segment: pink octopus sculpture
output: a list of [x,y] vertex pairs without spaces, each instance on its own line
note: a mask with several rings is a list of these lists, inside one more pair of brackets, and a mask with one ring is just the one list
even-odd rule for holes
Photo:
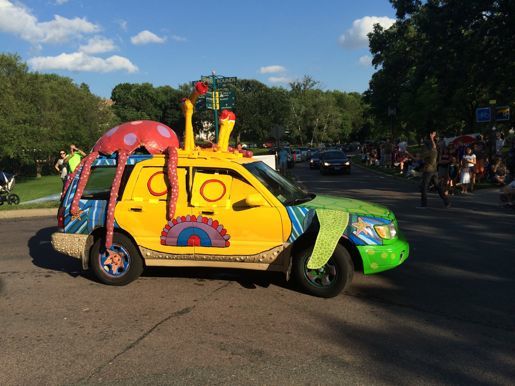
[[94,146],[91,153],[82,160],[81,166],[77,167],[75,173],[70,177],[64,190],[66,191],[70,182],[74,179],[75,175],[82,166],[81,177],[73,199],[70,212],[74,218],[80,217],[81,213],[79,206],[79,201],[90,176],[92,164],[100,154],[109,156],[117,152],[117,165],[116,172],[111,189],[107,211],[105,248],[109,249],[112,244],[114,224],[114,211],[118,195],[121,179],[124,171],[128,156],[142,146],[151,154],[164,154],[168,155],[167,164],[167,176],[170,186],[168,201],[168,219],[172,219],[175,212],[178,193],[177,163],[179,143],[177,136],[174,131],[167,126],[158,122],[146,120],[125,123],[115,127],[106,132],[97,142]]

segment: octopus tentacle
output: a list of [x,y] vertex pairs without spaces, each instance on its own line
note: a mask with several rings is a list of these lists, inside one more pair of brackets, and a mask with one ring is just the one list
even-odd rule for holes
[[61,194],[61,199],[63,198],[72,182],[75,178],[78,173],[79,172],[80,172],[85,161],[85,158],[83,158],[79,164],[72,173],[67,176],[67,180],[64,186],[63,190]]
[[92,164],[98,156],[98,152],[92,152],[82,160],[84,162],[81,173],[81,177],[74,196],[73,199],[70,212],[73,216],[77,216],[80,214],[79,201],[82,196],[85,187],[88,181],[91,170],[91,166]]
[[112,245],[114,225],[114,210],[115,208],[122,176],[124,171],[128,156],[128,153],[122,151],[118,153],[116,173],[114,179],[111,189],[110,194],[107,210],[106,225],[106,237],[105,246],[108,250]]
[[169,182],[171,188],[169,192],[168,203],[168,219],[170,220],[174,217],[178,195],[178,182],[177,169],[178,155],[176,147],[169,146],[166,150],[168,156],[167,163],[167,175]]

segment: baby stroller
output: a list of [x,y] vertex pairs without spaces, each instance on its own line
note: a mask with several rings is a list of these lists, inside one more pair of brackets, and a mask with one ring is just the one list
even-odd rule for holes
[[4,172],[0,170],[0,205],[2,205],[6,202],[10,205],[17,205],[20,203],[20,199],[18,195],[10,192],[14,188],[15,182],[15,176]]

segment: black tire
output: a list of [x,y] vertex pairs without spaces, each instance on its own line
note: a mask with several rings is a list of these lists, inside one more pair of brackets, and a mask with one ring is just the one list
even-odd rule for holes
[[9,194],[7,198],[7,201],[9,205],[18,205],[20,202],[20,197],[16,194]]
[[105,250],[105,240],[103,237],[96,240],[90,250],[89,261],[89,265],[95,277],[101,282],[105,284],[119,286],[128,284],[136,279],[142,274],[144,267],[143,260],[138,250],[130,239],[126,235],[119,233],[114,233],[113,238],[112,250],[119,253],[122,258],[123,267],[118,268],[113,271],[113,265],[108,264],[103,265],[107,257]]
[[354,270],[354,266],[349,252],[342,245],[337,245],[335,250],[329,261],[325,266],[318,270],[309,270],[307,267],[307,262],[312,252],[313,246],[300,251],[299,255],[293,257],[292,268],[292,275],[303,291],[311,295],[319,297],[328,298],[334,297],[347,288],[352,281]]

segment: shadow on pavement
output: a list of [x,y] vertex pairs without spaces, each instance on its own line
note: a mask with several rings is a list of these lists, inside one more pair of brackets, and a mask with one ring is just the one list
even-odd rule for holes
[[29,251],[33,264],[39,267],[46,269],[65,272],[74,277],[81,276],[83,273],[80,261],[76,259],[57,252],[53,248],[51,244],[51,234],[57,231],[57,227],[47,227],[39,230],[35,235],[30,238],[28,243]]
[[272,285],[291,290],[296,291],[296,288],[290,283],[286,282],[284,274],[278,272],[258,271],[239,269],[205,268],[187,267],[188,268],[178,267],[146,267],[143,277],[151,278],[152,277],[161,277],[197,279],[196,285],[201,285],[202,281],[221,280],[231,282],[236,282],[242,287],[247,289],[266,288]]
[[[423,313],[418,313],[411,310],[375,302],[369,302],[364,298],[363,301],[374,308],[367,315],[372,324],[362,324],[358,319],[340,318],[333,314],[320,312],[316,317],[319,323],[313,335],[321,337],[330,345],[337,344],[345,351],[347,347],[352,347],[354,352],[362,352],[362,357],[373,359],[366,371],[380,384],[395,384],[418,383],[417,379],[426,384],[510,384],[515,378],[515,362],[511,343],[515,341],[514,337],[503,338],[503,332],[482,333],[474,326],[468,326],[441,318],[435,318]],[[349,365],[341,362],[341,368]]]
[[[295,290],[292,285],[286,282],[283,274],[276,272],[267,272],[237,269],[197,268],[147,267],[142,276],[147,278],[158,277],[183,278],[198,279],[197,283],[209,280],[222,280],[236,282],[246,289],[255,289],[258,287],[266,288],[272,285],[288,289]],[[95,280],[89,271],[83,271],[79,260],[69,256],[56,252],[51,245],[51,234],[58,230],[56,227],[48,227],[39,230],[35,235],[31,237],[28,243],[29,253],[32,258],[33,264],[41,268],[68,273],[71,277],[83,276],[91,280]]]

